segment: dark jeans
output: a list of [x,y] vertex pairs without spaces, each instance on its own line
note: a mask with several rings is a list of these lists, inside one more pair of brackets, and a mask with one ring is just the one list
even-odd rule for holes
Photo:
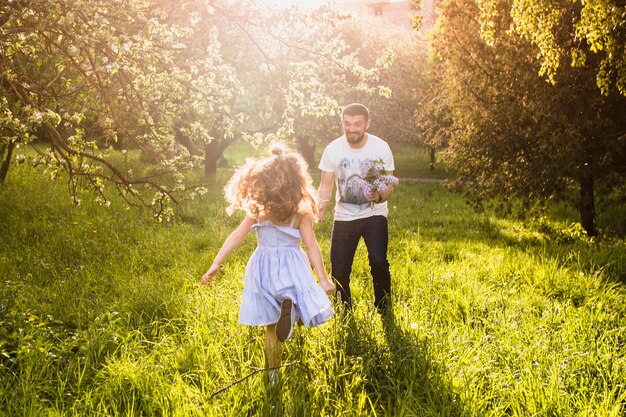
[[354,257],[360,238],[363,237],[367,250],[375,297],[374,304],[381,312],[389,308],[391,293],[391,280],[389,264],[387,257],[388,239],[388,225],[387,218],[383,216],[374,216],[350,221],[335,221],[333,226],[331,242],[331,274],[337,283],[338,293],[348,309],[352,304],[350,288],[350,276]]

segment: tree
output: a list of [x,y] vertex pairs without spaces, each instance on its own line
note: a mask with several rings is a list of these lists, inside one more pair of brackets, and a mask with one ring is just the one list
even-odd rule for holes
[[[540,66],[539,73],[555,84],[558,71],[569,66],[582,69],[588,67],[595,73],[597,86],[604,95],[608,95],[615,87],[622,95],[626,95],[626,15],[626,2],[619,0],[584,0],[564,1],[514,0],[507,6],[512,20],[510,29],[536,48],[540,57]],[[481,30],[483,39],[488,43],[492,43],[494,36],[492,28],[500,0],[483,0],[478,2],[480,6]]]
[[[119,191],[130,205],[150,206],[158,219],[171,213],[170,203],[189,193],[202,192],[201,184],[188,184],[183,181],[185,174],[204,162],[206,172],[212,172],[222,151],[236,136],[252,141],[291,140],[295,115],[330,114],[338,107],[319,82],[325,71],[321,62],[329,63],[367,83],[361,73],[377,74],[379,68],[367,69],[355,63],[339,39],[334,38],[331,23],[339,17],[328,7],[306,15],[294,10],[264,10],[250,1],[188,0],[165,2],[154,0],[95,2],[84,0],[58,0],[47,2],[16,0],[0,4],[0,87],[2,94],[0,101],[0,180],[6,177],[16,147],[32,147],[38,152],[32,163],[44,165],[53,178],[66,171],[72,197],[78,202],[78,189],[94,190],[102,204],[107,204],[112,190]],[[305,80],[303,68],[312,68],[312,78]],[[142,188],[155,191],[152,199]],[[136,152],[143,164],[134,163]]]
[[[582,225],[590,236],[596,235],[595,214],[595,185],[600,183],[610,188],[615,178],[624,178],[626,171],[624,156],[626,152],[626,98],[615,90],[603,95],[597,93],[595,70],[593,66],[582,68],[563,67],[554,76],[554,84],[547,83],[537,75],[537,68],[541,65],[533,46],[522,37],[508,30],[513,23],[513,2],[499,1],[496,9],[491,11],[487,32],[478,6],[471,0],[450,0],[441,3],[439,23],[434,45],[439,61],[438,74],[445,91],[445,99],[439,104],[449,110],[452,122],[447,156],[457,172],[458,184],[472,182],[472,190],[479,198],[496,197],[506,199],[518,195],[528,202],[548,198],[576,184],[579,189],[579,208]],[[564,2],[560,5],[564,19],[553,39],[566,43],[581,10],[577,3]]]
[[[232,95],[237,86],[230,68],[221,62],[218,44],[210,38],[202,55],[190,54],[187,42],[193,32],[193,21],[187,27],[168,23],[171,11],[165,4],[137,0],[128,2],[94,2],[78,0],[61,0],[53,2],[19,1],[4,3],[2,7],[3,22],[0,32],[1,74],[0,86],[4,95],[0,103],[2,122],[2,156],[6,166],[11,160],[10,148],[17,144],[33,146],[39,154],[34,163],[44,164],[53,178],[61,171],[67,172],[73,198],[78,202],[77,189],[86,188],[95,191],[104,204],[108,201],[104,184],[111,183],[132,205],[151,206],[158,218],[168,212],[167,203],[175,200],[183,188],[181,175],[193,162],[192,156],[182,148],[176,148],[175,134],[180,115],[195,113],[195,118],[206,117],[205,125],[190,123],[183,128],[203,136],[224,102],[223,98]],[[155,162],[145,169],[117,163],[111,157],[113,145],[123,139],[125,149],[137,149]],[[157,190],[151,201],[137,187]],[[46,146],[35,142],[39,130],[48,141]],[[191,2],[180,2],[179,7],[184,10]]]
[[[303,154],[310,165],[314,165],[314,150],[319,142],[327,142],[337,136],[340,129],[338,121],[342,105],[357,101],[366,103],[372,112],[373,116],[371,131],[394,143],[417,143],[419,139],[413,114],[417,106],[415,87],[419,88],[424,78],[422,64],[427,45],[420,43],[416,35],[379,18],[338,16],[330,25],[327,17],[321,33],[317,30],[309,34],[296,33],[288,43],[295,46],[298,39],[308,39],[307,44],[316,45],[289,66],[288,72],[293,75],[286,93],[287,112],[299,150]],[[312,51],[325,51],[321,54],[311,55]],[[333,59],[318,59],[329,56]]]
[[345,21],[340,28],[341,34],[361,62],[368,66],[372,66],[383,57],[388,56],[388,67],[380,73],[377,90],[369,89],[358,92],[352,91],[345,91],[345,101],[362,101],[367,104],[373,115],[371,131],[393,144],[407,143],[414,144],[424,144],[416,125],[415,113],[419,106],[419,102],[417,92],[425,87],[425,68],[427,44],[414,33],[377,17],[361,17]]
[[[247,90],[255,92],[246,99],[255,103],[255,108],[264,108],[259,119],[252,123],[256,128],[246,130],[253,132],[251,140],[257,142],[277,139],[289,142],[295,140],[297,147],[310,165],[314,165],[314,150],[320,141],[329,139],[337,129],[337,116],[340,110],[340,103],[345,105],[347,96],[353,96],[357,92],[365,92],[369,95],[387,92],[380,86],[382,75],[387,72],[393,57],[380,49],[371,52],[373,59],[362,60],[355,46],[342,36],[342,23],[348,18],[325,5],[312,12],[303,12],[296,7],[279,11],[264,17],[263,13],[255,13],[253,21],[246,18],[245,35],[254,41],[249,50],[251,55],[256,57],[260,67],[253,68],[254,82]],[[267,135],[259,135],[259,131],[263,132],[269,130],[263,126],[274,126],[274,130]],[[274,14],[279,13],[280,19]],[[241,49],[240,41],[237,48]]]
[[436,163],[436,153],[438,149],[444,149],[448,147],[451,127],[453,123],[450,109],[446,102],[445,89],[434,74],[438,73],[436,69],[431,69],[426,72],[431,75],[427,80],[424,88],[418,90],[416,97],[418,100],[418,106],[415,113],[416,124],[422,143],[429,147],[430,163],[430,169],[434,171]]

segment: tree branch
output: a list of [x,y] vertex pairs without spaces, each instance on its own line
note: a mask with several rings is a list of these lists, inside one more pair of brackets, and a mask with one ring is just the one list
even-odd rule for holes
[[283,365],[273,367],[265,368],[253,368],[253,371],[247,375],[233,382],[226,386],[211,394],[209,398],[212,398],[221,393],[225,391],[235,385],[240,383],[244,381],[255,374],[262,371],[267,371],[274,370],[290,366],[301,363],[301,361],[293,361]]

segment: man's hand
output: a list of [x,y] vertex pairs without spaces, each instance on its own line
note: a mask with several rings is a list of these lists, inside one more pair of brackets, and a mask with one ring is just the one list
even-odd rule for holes
[[332,196],[332,192],[334,184],[335,174],[331,172],[322,171],[320,186],[319,186],[317,194],[318,216],[318,220],[323,220],[326,208],[330,201]]
[[372,193],[367,196],[367,200],[374,203],[379,203],[381,199],[381,195],[379,191],[377,190],[373,191],[372,192]]

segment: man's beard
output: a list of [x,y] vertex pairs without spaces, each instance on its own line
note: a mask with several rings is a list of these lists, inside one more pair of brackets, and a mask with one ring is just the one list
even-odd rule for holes
[[364,132],[362,133],[356,132],[354,133],[346,133],[346,137],[349,143],[356,144],[358,144],[362,142],[364,138],[365,134]]

